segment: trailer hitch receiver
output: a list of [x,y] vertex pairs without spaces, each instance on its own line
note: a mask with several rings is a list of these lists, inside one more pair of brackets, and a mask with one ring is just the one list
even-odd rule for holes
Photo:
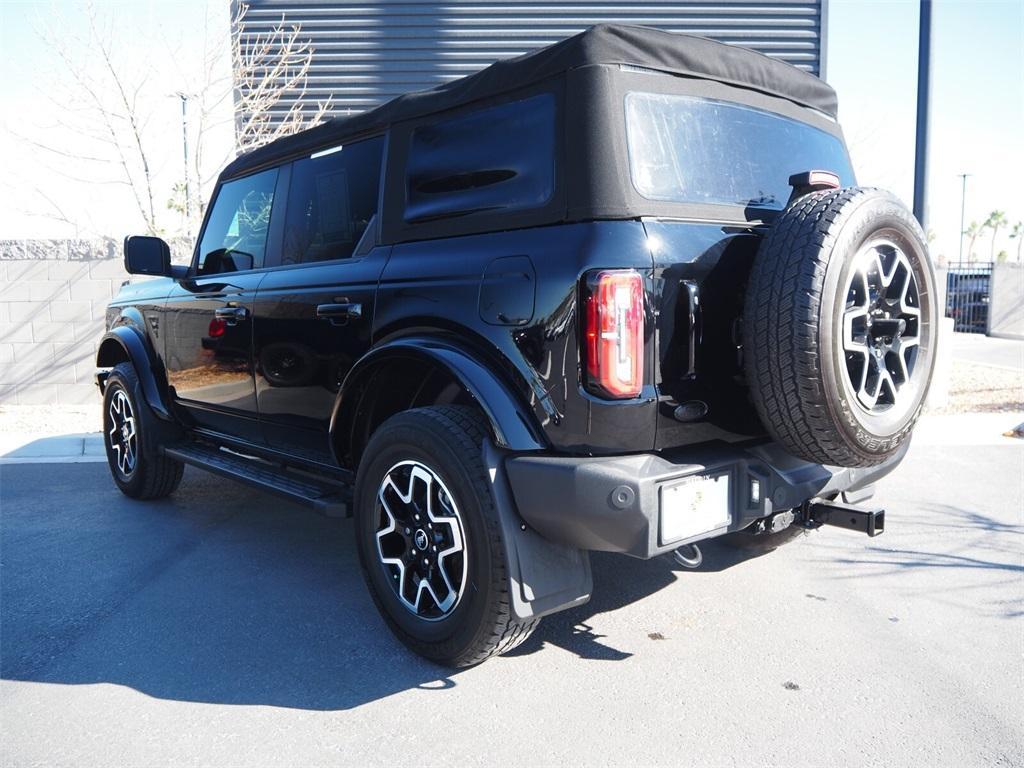
[[807,527],[816,528],[826,524],[861,532],[873,537],[883,533],[885,513],[884,509],[875,509],[865,510],[850,506],[819,502],[812,502],[807,505],[804,519]]

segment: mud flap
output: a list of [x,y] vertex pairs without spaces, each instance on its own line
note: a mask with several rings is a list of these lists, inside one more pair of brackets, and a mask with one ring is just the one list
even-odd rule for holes
[[589,600],[592,590],[592,576],[588,552],[570,546],[549,541],[528,527],[517,513],[504,468],[504,453],[485,440],[483,457],[487,468],[493,496],[502,527],[510,583],[511,609],[518,620],[533,619],[583,604]]

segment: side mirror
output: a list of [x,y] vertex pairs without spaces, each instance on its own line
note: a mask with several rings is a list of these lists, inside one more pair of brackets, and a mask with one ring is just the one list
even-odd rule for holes
[[223,248],[207,253],[200,269],[200,274],[221,274],[240,271],[252,270],[254,266],[254,257],[249,253]]
[[166,276],[171,275],[170,252],[168,244],[160,238],[149,236],[132,236],[126,238],[124,242],[124,265],[127,272],[131,274]]

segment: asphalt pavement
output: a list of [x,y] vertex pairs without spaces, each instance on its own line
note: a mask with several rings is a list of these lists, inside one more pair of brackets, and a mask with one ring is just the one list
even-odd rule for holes
[[647,562],[594,554],[595,595],[589,605],[545,620],[531,639],[511,655],[456,673],[413,657],[389,635],[363,588],[348,520],[330,520],[190,468],[176,496],[149,504],[129,500],[115,491],[103,463],[13,463],[0,466],[0,761],[8,765],[545,765],[563,764],[765,765],[1023,765],[1024,757],[1024,450],[1019,441],[995,438],[967,449],[926,440],[914,445],[904,465],[881,484],[876,501],[887,509],[887,532],[876,539],[835,528],[792,536],[771,552],[743,551],[709,543],[700,571],[679,570],[667,557]]

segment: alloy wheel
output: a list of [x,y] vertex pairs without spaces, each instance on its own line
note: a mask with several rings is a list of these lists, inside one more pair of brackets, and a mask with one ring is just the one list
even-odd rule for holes
[[415,461],[403,461],[393,466],[383,477],[376,496],[375,537],[379,561],[395,594],[406,609],[421,619],[434,622],[452,614],[461,599],[466,585],[468,564],[465,537],[460,513],[454,498],[438,475],[426,465]]
[[113,394],[110,401],[108,412],[110,427],[108,434],[109,443],[115,457],[118,469],[123,476],[127,477],[134,471],[137,461],[137,431],[136,420],[131,403],[124,389],[118,389]]
[[842,316],[842,339],[847,383],[860,407],[870,413],[880,413],[901,404],[905,392],[912,387],[921,341],[921,306],[918,282],[910,261],[902,249],[889,240],[881,239],[868,244],[855,256],[845,291],[846,301]]

